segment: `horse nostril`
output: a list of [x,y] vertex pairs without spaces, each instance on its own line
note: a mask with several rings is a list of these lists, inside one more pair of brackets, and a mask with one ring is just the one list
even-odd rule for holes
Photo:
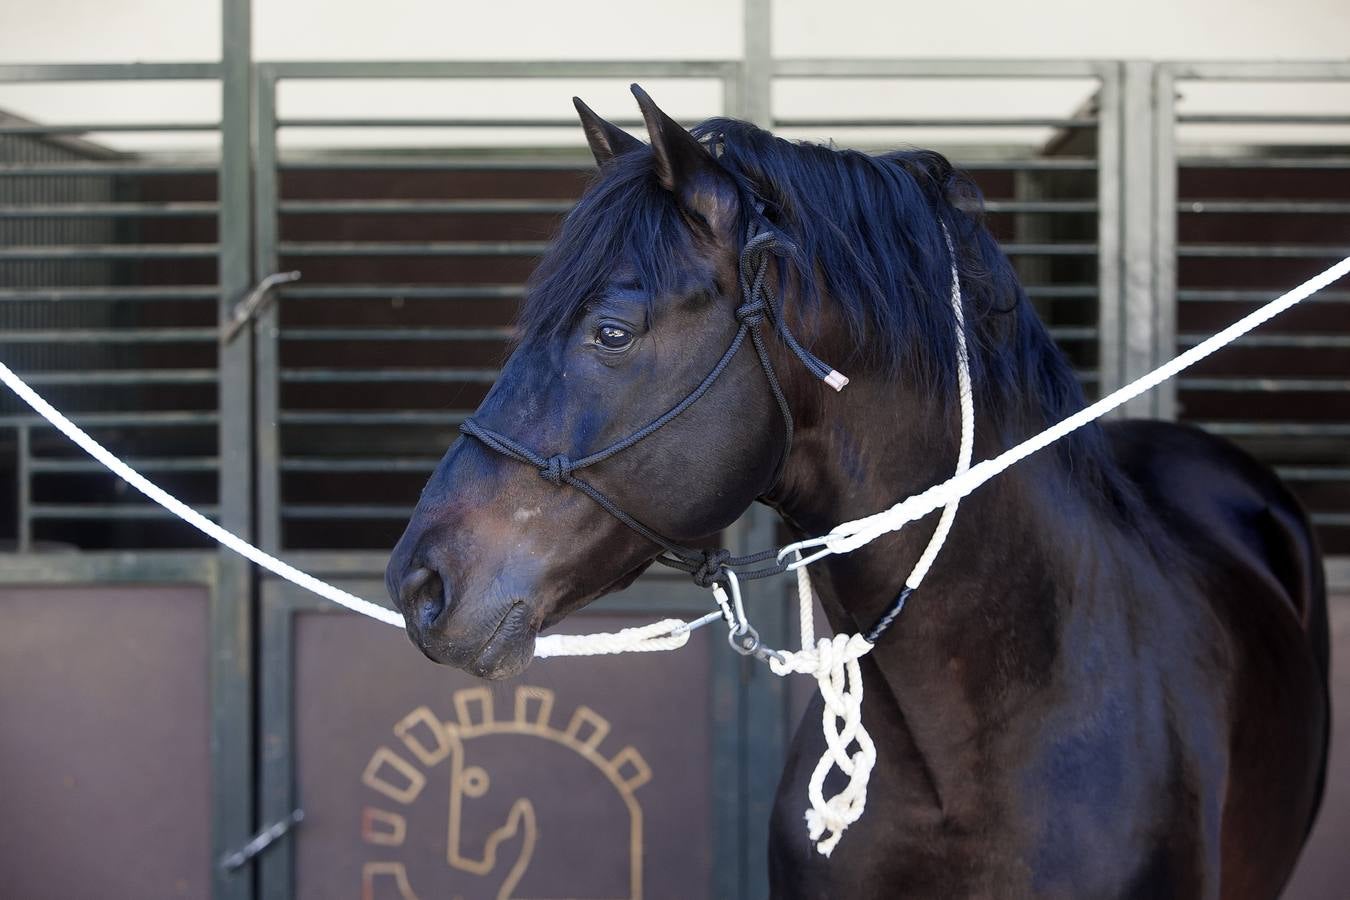
[[422,631],[426,631],[442,614],[448,606],[448,593],[444,580],[437,572],[424,567],[420,567],[407,574],[400,587],[400,599],[405,615],[415,622]]

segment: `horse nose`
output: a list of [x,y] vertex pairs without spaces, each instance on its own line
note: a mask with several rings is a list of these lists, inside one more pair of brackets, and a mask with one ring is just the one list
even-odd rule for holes
[[442,615],[452,606],[446,579],[433,569],[422,566],[416,566],[408,571],[399,583],[395,600],[407,619],[415,624],[420,632],[425,634]]

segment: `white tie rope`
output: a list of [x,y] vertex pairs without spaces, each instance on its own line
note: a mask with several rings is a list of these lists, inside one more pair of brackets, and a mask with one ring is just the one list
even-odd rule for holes
[[[865,809],[867,787],[876,758],[875,746],[860,717],[864,689],[858,660],[875,646],[859,633],[815,640],[813,616],[814,594],[806,567],[798,564],[797,573],[801,651],[781,652],[768,658],[771,671],[780,676],[798,672],[815,677],[823,700],[822,727],[827,747],[813,771],[808,786],[809,807],[805,814],[809,836],[820,853],[829,857],[845,830],[862,816]],[[974,406],[960,278],[955,249],[945,224],[942,229],[950,260],[950,301],[955,321],[960,431],[956,477],[970,469],[974,439]],[[936,559],[952,527],[961,497],[948,499],[934,533],[904,583],[910,591],[918,587]],[[849,779],[839,793],[826,799],[823,789],[825,778],[836,767]],[[850,755],[849,748],[856,741],[858,750]]]
[[1016,463],[1162,383],[1310,296],[1350,273],[1350,256],[1339,262],[1145,375],[993,458],[978,463],[965,472],[906,499],[879,513],[839,525],[826,535],[791,544],[779,555],[811,549],[815,551],[790,564],[790,569],[807,565],[827,555],[849,552],[967,495]]
[[[861,680],[857,661],[873,648],[860,634],[820,640],[813,649],[812,592],[805,566],[827,555],[848,552],[941,508],[947,520],[961,499],[1007,468],[1152,388],[1350,273],[1350,256],[1337,263],[1149,373],[999,455],[967,469],[960,462],[955,476],[876,514],[837,526],[830,534],[787,546],[779,554],[796,556],[788,567],[797,570],[803,650],[769,656],[775,673],[806,672],[816,677],[825,701],[824,731],[828,749],[810,779],[808,826],[820,852],[829,855],[843,830],[863,813],[867,778],[875,759],[875,748],[861,723]],[[350,610],[400,628],[404,619],[394,611],[351,594],[299,570],[234,535],[156,485],[98,443],[45,400],[4,363],[0,361],[0,379],[43,418],[102,465],[156,503],[213,540],[280,577]],[[610,634],[542,636],[536,643],[536,657],[664,650],[684,646],[693,630],[715,619],[720,612],[687,623],[675,618]],[[942,521],[906,583],[921,581],[948,528]],[[823,797],[823,779],[834,766],[851,778],[844,791],[829,800]],[[965,408],[969,373],[962,380],[962,454],[968,462],[967,437],[973,430]],[[959,359],[965,363],[964,327],[957,328]],[[952,288],[958,323],[962,324],[958,284]],[[851,757],[846,750],[854,741],[861,749]]]

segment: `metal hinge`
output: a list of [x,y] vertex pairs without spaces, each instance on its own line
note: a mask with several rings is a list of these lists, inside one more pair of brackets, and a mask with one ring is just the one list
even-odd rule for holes
[[246,297],[235,306],[222,334],[222,343],[229,343],[236,337],[240,330],[263,310],[270,299],[274,288],[281,284],[299,280],[302,274],[298,271],[274,273],[263,278]]
[[296,809],[288,817],[273,824],[258,833],[239,849],[227,854],[221,859],[220,866],[225,872],[232,872],[247,864],[304,819],[303,809]]

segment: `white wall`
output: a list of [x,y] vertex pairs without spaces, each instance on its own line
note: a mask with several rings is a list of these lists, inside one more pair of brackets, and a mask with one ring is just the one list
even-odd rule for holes
[[[1057,0],[902,2],[887,0],[775,0],[773,23],[774,51],[781,56],[1330,59],[1350,54],[1350,0],[1137,0],[1110,3]],[[678,4],[584,0],[254,0],[255,55],[261,59],[399,59],[736,58],[743,44],[738,0],[682,0]],[[0,62],[97,62],[211,60],[220,52],[219,0],[0,0]],[[397,116],[568,115],[570,94],[581,93],[605,115],[632,116],[633,107],[622,79],[604,81],[478,84],[314,84],[287,86],[281,97],[283,114]],[[902,83],[890,82],[780,84],[774,102],[779,115],[1047,115],[1068,115],[1091,94],[1092,84],[1033,82]],[[204,84],[76,85],[0,86],[0,108],[46,122],[213,120],[218,114],[218,92]],[[578,140],[574,129],[509,133],[282,132],[289,145],[482,143],[571,144]],[[1350,112],[1349,87],[1236,88],[1188,99],[1213,110],[1255,105],[1312,112]],[[694,118],[719,109],[717,85],[655,82],[646,85],[674,115]],[[94,139],[120,148],[200,146],[211,137],[106,135]],[[961,141],[960,132],[867,133],[872,143],[939,143]],[[1045,138],[1045,130],[1023,129],[980,138],[1033,143]],[[1350,143],[1350,129],[1321,129],[1313,139]],[[843,132],[798,135],[851,141],[864,136]]]

